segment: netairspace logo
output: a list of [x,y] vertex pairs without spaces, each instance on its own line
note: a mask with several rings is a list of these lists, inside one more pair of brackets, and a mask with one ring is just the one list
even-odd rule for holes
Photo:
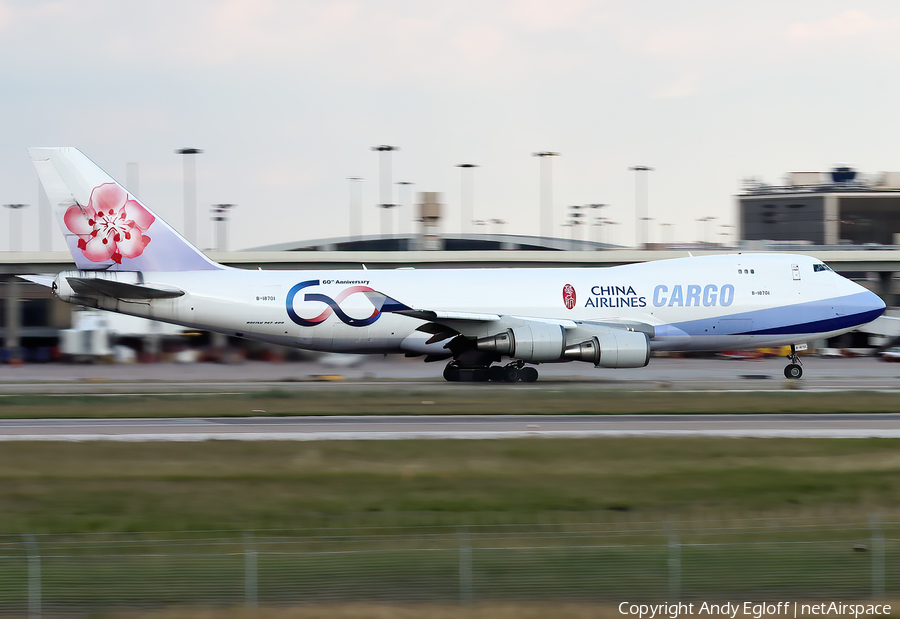
[[640,619],[675,619],[689,615],[727,617],[735,619],[739,616],[745,619],[763,619],[770,616],[792,618],[826,616],[841,616],[857,618],[863,616],[881,616],[890,615],[892,606],[884,604],[857,604],[834,602],[824,602],[811,604],[794,602],[762,603],[750,602],[734,603],[730,602],[714,603],[634,604],[623,601],[618,607],[620,615],[632,615]]

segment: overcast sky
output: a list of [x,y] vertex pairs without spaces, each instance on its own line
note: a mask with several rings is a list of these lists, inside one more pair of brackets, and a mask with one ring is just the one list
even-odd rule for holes
[[[715,216],[723,224],[734,224],[734,196],[743,178],[753,175],[775,183],[788,171],[823,171],[844,161],[867,173],[899,169],[900,2],[759,0],[748,2],[645,0],[615,1],[545,0],[368,1],[238,0],[208,1],[0,0],[0,49],[2,53],[0,203],[32,203],[24,213],[24,249],[37,249],[37,178],[25,151],[27,146],[76,146],[122,182],[128,161],[140,164],[140,199],[177,228],[183,229],[181,158],[172,151],[185,145],[206,150],[197,160],[198,202],[203,216],[201,246],[210,246],[209,204],[236,202],[230,233],[232,249],[348,234],[348,175],[365,177],[363,232],[379,232],[378,157],[371,145],[394,144],[393,181],[413,181],[415,191],[442,191],[446,208],[445,231],[460,229],[460,162],[474,162],[474,217],[506,219],[505,233],[536,234],[539,229],[539,161],[530,153],[549,149],[563,154],[553,162],[555,232],[561,236],[568,204],[610,203],[606,215],[618,222],[609,240],[627,245],[635,242],[633,164],[654,166],[649,178],[650,216],[656,218],[650,240],[660,240],[659,222],[673,223],[675,240],[697,240],[699,216]],[[411,212],[402,212],[401,231],[410,229]],[[54,227],[54,249],[63,249],[61,233]],[[0,251],[9,248],[9,234],[0,234]],[[8,227],[9,209],[3,209],[0,226]]]

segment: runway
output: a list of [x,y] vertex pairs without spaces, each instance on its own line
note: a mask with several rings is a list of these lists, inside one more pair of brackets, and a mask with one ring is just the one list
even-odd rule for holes
[[446,383],[440,378],[444,363],[424,363],[418,359],[386,358],[369,356],[342,366],[323,359],[318,361],[285,363],[246,362],[228,365],[211,363],[177,364],[70,365],[62,364],[30,365],[0,370],[0,394],[125,394],[163,393],[178,395],[214,394],[274,390],[300,392],[311,390],[391,390],[410,391],[422,389],[454,392],[469,388],[559,390],[574,386],[581,389],[647,391],[663,388],[670,391],[716,390],[727,391],[780,391],[786,389],[801,389],[807,391],[900,391],[900,364],[884,362],[874,358],[804,359],[804,377],[797,381],[788,381],[781,375],[786,361],[779,358],[759,360],[653,358],[649,366],[635,369],[598,369],[583,363],[544,364],[539,367],[541,378],[535,383],[473,385],[469,383]]
[[828,438],[900,438],[900,414],[676,415],[565,416],[536,415],[518,416],[380,416],[184,419],[64,420],[0,420],[0,441],[204,441],[208,440],[279,441],[439,439],[489,439],[543,437],[573,438],[634,436],[639,437]]

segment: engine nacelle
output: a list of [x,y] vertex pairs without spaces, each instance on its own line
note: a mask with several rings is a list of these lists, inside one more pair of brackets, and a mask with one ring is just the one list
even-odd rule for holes
[[476,344],[479,350],[488,351],[527,361],[541,362],[556,361],[562,359],[566,341],[565,330],[561,325],[546,323],[533,323],[510,328],[505,332],[497,335],[479,339]]
[[566,359],[590,362],[599,367],[614,368],[627,368],[644,367],[649,363],[650,353],[650,344],[648,334],[632,331],[617,330],[598,336],[594,336],[589,340],[566,347],[563,355]]

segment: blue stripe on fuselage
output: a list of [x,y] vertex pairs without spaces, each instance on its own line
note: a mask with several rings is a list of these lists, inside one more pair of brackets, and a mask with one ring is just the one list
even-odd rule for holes
[[882,315],[883,310],[871,310],[863,312],[845,315],[833,318],[799,324],[786,325],[781,327],[750,331],[742,334],[755,335],[799,334],[822,333],[851,328],[868,323]]
[[[873,298],[878,298],[870,292],[864,292],[838,298],[831,298],[792,305],[751,311],[677,323],[670,325],[691,336],[726,335],[775,335],[804,334],[833,331],[850,328],[872,321],[883,313],[884,307],[879,309],[874,307]],[[753,324],[750,330],[730,333],[722,331],[719,323],[723,320],[734,320],[737,327],[737,320],[752,320]]]

